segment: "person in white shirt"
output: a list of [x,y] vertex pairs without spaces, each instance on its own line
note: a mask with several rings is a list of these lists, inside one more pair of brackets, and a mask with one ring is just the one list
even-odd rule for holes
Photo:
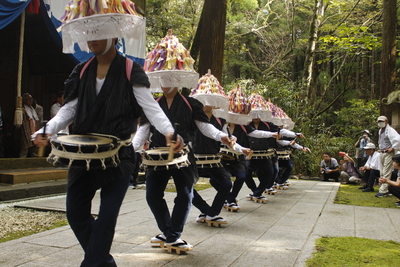
[[[60,110],[64,103],[64,91],[59,91],[57,94],[57,98],[55,103],[51,106],[50,112],[50,116],[51,118],[55,117],[59,110]],[[66,128],[59,131],[58,133],[61,134],[69,134],[69,132],[68,125]]]
[[367,144],[364,148],[365,152],[367,153],[368,157],[366,164],[358,169],[365,174],[363,174],[363,179],[365,183],[366,184],[358,189],[362,189],[363,192],[373,192],[374,190],[373,186],[379,177],[380,175],[380,153],[376,151],[375,152],[376,146],[372,143],[367,143]]
[[[393,168],[392,158],[396,153],[396,151],[400,150],[400,136],[395,129],[388,124],[388,120],[386,116],[379,116],[377,120],[378,127],[380,127],[378,139],[379,148],[380,156],[381,167],[380,172],[380,176],[385,178],[390,179],[392,174]],[[379,197],[383,197],[389,195],[388,188],[388,184],[384,183],[380,185],[379,192],[374,196]]]
[[57,94],[57,98],[55,103],[51,106],[50,113],[50,117],[53,118],[58,112],[61,108],[64,102],[64,91],[59,91]]

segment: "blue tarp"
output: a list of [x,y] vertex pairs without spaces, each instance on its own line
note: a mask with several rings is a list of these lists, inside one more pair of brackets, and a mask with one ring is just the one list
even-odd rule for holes
[[21,1],[23,0],[1,0],[0,3],[0,30],[4,28],[10,23],[20,16],[20,15],[24,9],[25,10],[31,0]]

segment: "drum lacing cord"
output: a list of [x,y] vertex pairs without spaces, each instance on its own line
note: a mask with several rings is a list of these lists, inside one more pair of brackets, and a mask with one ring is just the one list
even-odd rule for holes
[[[200,154],[195,154],[196,162],[196,166],[197,164],[200,168],[204,168],[204,166],[209,167],[207,168],[218,167],[222,167],[221,158],[223,157],[220,155],[211,155],[203,156]],[[206,160],[198,160],[201,158],[206,158]],[[209,156],[212,159],[208,159]]]
[[[69,159],[69,163],[67,168],[70,168],[74,160],[84,160],[86,163],[86,170],[90,170],[90,163],[92,159],[100,160],[103,170],[106,170],[105,160],[110,158],[114,167],[118,166],[120,161],[118,151],[123,146],[131,146],[131,139],[121,140],[117,137],[117,147],[112,144],[112,146],[108,151],[98,152],[98,146],[96,143],[96,150],[92,153],[83,153],[80,146],[78,146],[78,150],[76,153],[72,152],[68,152],[65,148],[62,143],[60,144],[61,150],[57,149],[52,143],[52,154],[55,156],[53,164],[56,164],[59,160],[59,158],[65,158]],[[115,138],[115,137],[110,135],[100,134],[91,133],[91,135],[95,135],[110,138],[110,137]]]
[[[255,150],[253,154],[252,155],[251,159],[269,159],[275,156],[276,156],[276,150],[274,149],[270,149],[266,150]],[[256,153],[258,152],[266,152],[264,153]]]
[[277,150],[276,151],[276,152],[278,159],[285,160],[290,160],[290,155],[292,154],[292,150],[288,149],[290,150],[282,150],[284,151],[280,150],[281,151]]
[[188,159],[188,149],[186,146],[182,149],[186,153],[177,158],[175,158],[171,161],[165,160],[162,156],[164,153],[168,158],[169,148],[158,148],[150,149],[147,151],[152,151],[152,150],[156,151],[159,150],[159,159],[156,160],[151,158],[151,154],[146,154],[146,150],[141,151],[142,157],[142,163],[145,167],[150,166],[154,167],[154,171],[155,169],[156,171],[158,166],[162,167],[162,166],[166,168],[167,171],[171,165],[175,165],[179,170],[182,167],[186,167],[190,165],[190,161]]

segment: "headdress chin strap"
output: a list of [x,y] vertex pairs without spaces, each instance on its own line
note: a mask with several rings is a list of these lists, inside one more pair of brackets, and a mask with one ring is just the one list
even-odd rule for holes
[[106,47],[103,53],[102,54],[102,55],[106,54],[111,47],[112,45],[112,40],[113,39],[109,38],[108,37]]
[[167,93],[171,93],[176,87],[171,87]]

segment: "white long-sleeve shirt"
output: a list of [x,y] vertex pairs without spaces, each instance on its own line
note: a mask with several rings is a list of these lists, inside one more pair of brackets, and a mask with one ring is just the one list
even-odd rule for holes
[[389,125],[386,125],[386,126],[383,133],[382,132],[382,127],[379,131],[379,140],[378,145],[379,143],[379,149],[382,150],[390,148],[392,148],[397,151],[400,150],[400,136],[398,132],[393,128]]
[[299,145],[300,144],[294,143],[293,145],[289,144],[292,142],[288,140],[279,140],[278,143],[279,144],[283,146],[289,146],[289,145],[295,149],[303,149],[303,146]]
[[375,170],[380,170],[381,165],[380,158],[380,153],[376,151],[371,155],[373,156],[369,156],[366,163],[365,163],[364,167],[368,167]]
[[[195,120],[195,123],[198,128],[202,134],[208,137],[217,141],[221,141],[222,136],[227,136],[227,134],[217,129],[216,127],[209,123]],[[137,150],[148,140],[150,132],[150,125],[151,124],[147,123],[145,124],[140,126],[133,139],[132,144],[133,146],[135,151]]]
[[[132,86],[133,92],[136,99],[139,105],[141,106],[144,113],[149,120],[151,124],[155,126],[158,131],[165,135],[168,132],[174,132],[174,128],[162,110],[157,102],[156,102],[148,89],[142,86]],[[77,109],[78,100],[77,98],[65,104],[59,111],[47,124],[46,129],[46,133],[51,135],[55,134],[60,130],[65,128],[72,123]],[[98,94],[103,84],[105,79],[98,79],[96,86],[96,90]],[[38,133],[43,133],[43,128],[33,134],[31,138],[35,138]]]

